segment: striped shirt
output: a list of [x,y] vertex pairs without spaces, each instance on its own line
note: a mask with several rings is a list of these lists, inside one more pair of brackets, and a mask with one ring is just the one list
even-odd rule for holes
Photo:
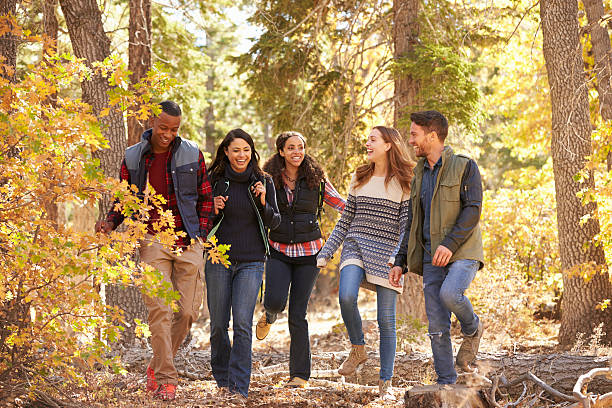
[[403,276],[400,281],[401,288],[391,286],[388,280],[389,268],[388,264],[393,262],[392,258],[395,254],[402,234],[405,230],[410,207],[409,202],[409,193],[403,191],[400,184],[396,178],[392,178],[389,183],[385,186],[385,177],[372,176],[367,183],[357,188],[354,187],[355,176],[353,178],[345,209],[341,217],[317,258],[330,259],[342,244],[342,250],[340,264],[340,269],[347,265],[357,265],[363,268],[365,272],[365,279],[361,286],[370,289],[375,289],[375,285],[383,286],[402,293],[403,287]]
[[[324,241],[321,237],[319,239],[311,241],[291,244],[281,243],[269,240],[271,247],[289,257],[294,257],[311,256],[317,254],[323,246]],[[325,203],[339,212],[343,212],[346,202],[338,193],[330,182],[326,180],[325,185],[325,192],[323,198]],[[285,184],[284,188],[287,195],[288,202],[292,204],[294,196],[294,191],[292,190]]]

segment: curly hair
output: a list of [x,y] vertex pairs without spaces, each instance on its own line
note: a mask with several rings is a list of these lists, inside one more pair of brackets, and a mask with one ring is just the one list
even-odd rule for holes
[[[278,135],[275,143],[277,151],[272,157],[264,163],[263,170],[272,176],[275,186],[280,187],[284,185],[282,177],[282,172],[285,167],[285,159],[280,155],[280,151],[283,150],[288,139],[295,136],[300,138],[306,147],[306,139],[300,133],[293,131],[288,131]],[[319,183],[325,179],[325,174],[323,169],[319,164],[312,156],[305,154],[303,160],[298,169],[298,178],[305,177],[309,189],[314,189]]]
[[[382,126],[373,127],[381,134],[384,141],[391,144],[391,147],[387,153],[388,165],[385,180],[385,186],[393,177],[397,177],[403,191],[410,192],[410,186],[414,173],[415,162],[410,157],[404,141],[403,141],[399,132],[393,128]],[[355,174],[355,188],[365,184],[369,181],[374,172],[374,163],[368,163],[358,167]]]

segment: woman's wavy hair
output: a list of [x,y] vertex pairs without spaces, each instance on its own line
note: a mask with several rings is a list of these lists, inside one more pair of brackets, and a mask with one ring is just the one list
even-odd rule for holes
[[221,143],[218,147],[214,161],[212,163],[207,170],[210,180],[217,180],[224,176],[226,166],[229,165],[229,160],[224,150],[237,138],[245,140],[251,148],[251,162],[254,174],[258,176],[264,176],[265,174],[259,166],[260,157],[256,149],[252,137],[242,129],[238,128],[229,131]]
[[[263,167],[264,170],[272,176],[275,186],[280,187],[285,186],[282,177],[282,172],[285,167],[285,159],[280,155],[280,151],[283,150],[287,141],[291,137],[296,136],[300,138],[306,148],[306,140],[304,136],[298,132],[292,131],[287,131],[278,135],[275,143],[277,151],[271,158],[267,160]],[[325,174],[323,169],[312,156],[305,154],[304,159],[298,169],[298,178],[304,177],[309,188],[314,189],[319,183],[325,179]]]
[[[399,132],[393,128],[382,126],[373,127],[381,134],[384,141],[391,144],[391,148],[387,152],[388,166],[385,181],[386,186],[392,178],[396,177],[404,191],[409,193],[411,181],[414,175],[415,162],[410,158],[406,145]],[[374,173],[374,163],[368,163],[358,167],[356,171],[356,181],[354,187],[356,188],[367,183]]]

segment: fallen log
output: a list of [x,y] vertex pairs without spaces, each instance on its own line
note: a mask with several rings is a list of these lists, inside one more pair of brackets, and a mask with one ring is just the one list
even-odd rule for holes
[[487,408],[490,407],[483,397],[481,389],[458,384],[440,386],[436,385],[418,386],[412,387],[405,392],[404,399],[404,406],[407,408],[420,408],[424,407],[435,408],[449,408],[453,407],[474,408]]
[[[513,381],[529,372],[558,391],[571,395],[576,382],[581,375],[595,368],[605,367],[609,365],[609,357],[585,356],[564,353],[556,354],[529,354],[479,353],[476,364],[479,374],[491,378],[498,376],[503,379],[501,384]],[[435,381],[431,354],[419,353],[398,353],[396,357],[393,383],[395,387],[405,387],[418,384],[426,380]],[[210,378],[210,350],[193,350],[187,355],[178,355],[175,361],[178,370],[188,373],[188,378]],[[288,353],[269,353],[255,352],[253,356],[253,374],[275,375],[286,376],[288,369]],[[325,352],[312,355],[312,366],[314,377],[331,379],[337,377],[337,370],[349,353],[348,352]],[[369,358],[357,374],[346,378],[346,382],[367,385],[377,385],[379,377],[379,360],[377,351],[368,350]],[[123,361],[129,368],[144,371],[150,357],[150,350],[130,349],[123,354]],[[612,392],[612,380],[604,377],[598,377],[589,384],[589,391],[601,395]],[[519,382],[504,391],[510,390],[512,395],[518,396],[523,390],[522,384]]]
[[[597,356],[585,356],[569,354],[527,354],[479,353],[477,361],[475,365],[479,374],[491,378],[495,376],[499,376],[508,382],[529,372],[560,392],[571,394],[574,386],[579,377],[591,369],[608,366],[610,358]],[[431,354],[415,353],[408,354],[398,353],[395,360],[394,385],[408,385],[405,380],[414,380],[421,381],[425,379],[435,380],[435,373],[433,369],[433,362]],[[348,382],[375,385],[378,381],[379,363],[378,355],[369,352],[369,357],[358,375],[347,377]],[[320,367],[325,360],[332,361],[324,368],[337,370],[347,353],[323,353],[313,357],[313,365]],[[590,384],[590,389],[600,395],[612,391],[612,380],[599,377]],[[507,389],[515,393],[521,394],[522,386],[520,382]]]
[[605,368],[596,368],[580,376],[573,389],[573,396],[580,402],[571,406],[577,408],[607,408],[612,407],[612,393],[608,393],[603,395],[591,395],[591,393],[587,393],[587,387],[594,378],[602,376],[609,378],[612,374],[612,368],[607,367]]

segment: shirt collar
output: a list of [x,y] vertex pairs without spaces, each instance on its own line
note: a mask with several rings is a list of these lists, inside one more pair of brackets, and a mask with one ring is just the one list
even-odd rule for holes
[[[442,155],[436,163],[435,163],[434,167],[433,171],[434,170],[437,168],[441,167],[442,163]],[[432,169],[426,157],[425,160],[424,165],[426,169],[432,170]]]

